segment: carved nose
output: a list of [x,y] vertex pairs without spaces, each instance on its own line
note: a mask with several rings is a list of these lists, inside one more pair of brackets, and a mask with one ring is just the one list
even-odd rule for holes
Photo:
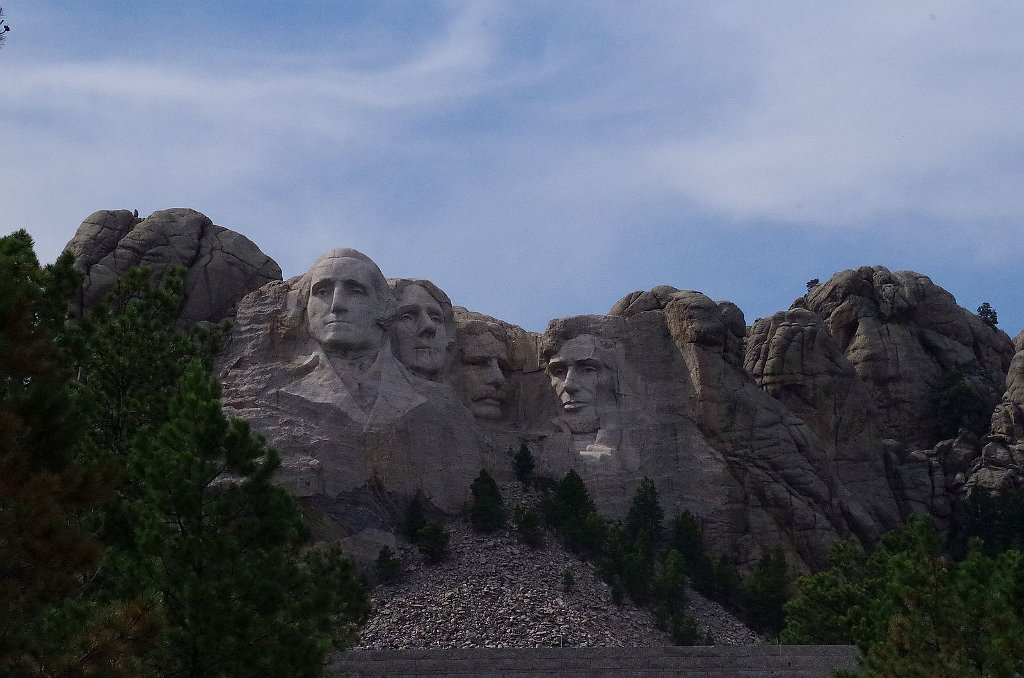
[[420,325],[421,325],[419,335],[425,337],[430,338],[436,335],[437,331],[435,323],[429,319],[421,320]]
[[348,312],[345,303],[343,291],[340,287],[334,291],[331,298],[331,310],[335,312]]
[[486,375],[486,383],[493,385],[500,385],[505,382],[505,378],[497,362],[495,359],[491,359],[488,364],[488,369]]

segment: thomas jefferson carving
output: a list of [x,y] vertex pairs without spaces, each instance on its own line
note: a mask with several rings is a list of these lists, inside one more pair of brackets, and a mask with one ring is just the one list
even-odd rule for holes
[[455,340],[455,328],[452,305],[446,294],[429,281],[397,279],[388,281],[396,298],[396,305],[387,322],[391,335],[393,351],[399,361],[415,374],[430,381],[440,382],[449,361]]

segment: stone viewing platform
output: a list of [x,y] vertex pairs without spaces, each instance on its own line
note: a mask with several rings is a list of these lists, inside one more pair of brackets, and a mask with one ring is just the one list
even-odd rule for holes
[[548,648],[365,650],[353,650],[337,655],[330,664],[328,676],[351,676],[355,678],[382,676],[474,676],[480,678],[527,678],[547,676],[590,678],[642,676],[646,678],[814,678],[828,678],[835,669],[855,667],[856,648],[852,646],[817,646],[750,645],[744,646],[645,647],[641,648]]

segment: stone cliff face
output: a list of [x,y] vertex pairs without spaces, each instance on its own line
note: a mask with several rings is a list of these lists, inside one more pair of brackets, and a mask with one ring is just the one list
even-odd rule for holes
[[119,275],[133,267],[143,265],[159,271],[174,264],[187,269],[185,303],[181,312],[182,322],[219,322],[233,313],[235,304],[246,294],[273,280],[281,280],[280,267],[245,236],[214,224],[209,218],[191,209],[170,209],[156,212],[144,219],[126,210],[101,210],[87,217],[65,249],[75,254],[76,264],[86,275],[78,303],[79,311],[85,311],[101,301]]
[[1005,389],[1005,379],[1014,350],[1007,334],[988,325],[974,314],[958,306],[952,296],[923,275],[907,271],[891,272],[881,265],[840,272],[796,302],[795,306],[805,308],[821,316],[840,350],[846,356],[867,388],[878,410],[884,435],[904,443],[928,448],[937,442],[931,417],[933,388],[944,374],[956,371],[963,374],[968,385],[991,411]]
[[[505,483],[512,480],[511,452],[524,440],[532,447],[540,472],[557,478],[572,468],[582,475],[604,514],[622,518],[642,477],[653,479],[667,514],[687,509],[701,521],[712,548],[742,567],[780,546],[796,568],[819,568],[830,543],[853,535],[867,545],[914,513],[927,512],[947,522],[961,499],[977,487],[1000,490],[1021,483],[1024,449],[1024,333],[1014,342],[955,303],[953,297],[920,274],[868,267],[840,272],[785,310],[748,327],[736,305],[668,286],[630,293],[606,314],[556,319],[541,335],[457,306],[430,281],[385,277],[370,258],[352,249],[331,250],[301,276],[281,281],[279,269],[249,241],[191,210],[167,210],[142,220],[127,212],[98,212],[87,219],[69,245],[87,276],[80,303],[87,310],[128,266],[184,264],[190,272],[183,321],[214,321],[233,316],[233,334],[218,363],[226,410],[244,418],[280,450],[284,464],[278,480],[305,503],[320,537],[340,541],[360,556],[371,559],[382,544],[391,545],[405,503],[418,494],[440,515],[458,514],[481,467]],[[981,439],[966,431],[953,440],[937,441],[931,407],[937,383],[948,374],[960,373],[971,393],[993,412],[991,434]]]

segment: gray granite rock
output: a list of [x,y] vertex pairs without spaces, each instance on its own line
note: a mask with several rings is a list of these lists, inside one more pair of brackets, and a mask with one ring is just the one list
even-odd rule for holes
[[884,435],[919,447],[930,447],[936,443],[931,403],[935,386],[944,374],[956,371],[963,373],[968,385],[989,408],[994,407],[1005,389],[1005,377],[1015,348],[1006,333],[985,323],[975,314],[957,305],[953,296],[923,275],[908,271],[892,272],[880,265],[839,272],[825,283],[812,289],[794,304],[819,314],[824,319],[836,343],[860,376],[878,409]]
[[755,322],[746,346],[745,367],[762,389],[780,401],[812,429],[820,453],[824,455],[835,474],[834,482],[843,499],[844,512],[852,529],[864,543],[872,543],[882,532],[900,526],[904,512],[898,506],[901,498],[895,494],[886,471],[886,457],[876,408],[855,369],[838,348],[820,316],[804,309],[792,309]]
[[195,210],[175,208],[156,212],[143,220],[127,210],[99,211],[87,217],[65,249],[75,255],[76,264],[86,275],[77,304],[80,312],[87,310],[100,301],[120,274],[135,266],[147,266],[159,272],[171,265],[183,266],[187,271],[184,301],[180,316],[183,323],[217,322],[232,315],[238,301],[248,293],[273,280],[281,280],[280,267],[245,236],[212,223],[210,219]]

